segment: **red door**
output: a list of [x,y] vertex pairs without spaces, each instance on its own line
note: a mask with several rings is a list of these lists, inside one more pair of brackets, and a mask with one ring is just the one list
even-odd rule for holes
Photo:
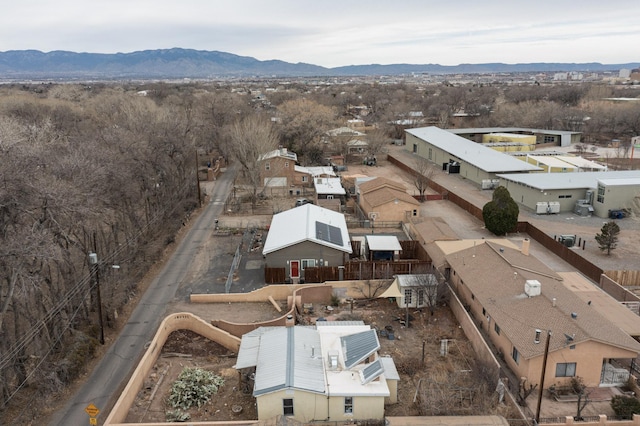
[[291,261],[290,262],[290,277],[293,278],[299,278],[300,274],[299,267],[299,261],[297,260],[293,260]]

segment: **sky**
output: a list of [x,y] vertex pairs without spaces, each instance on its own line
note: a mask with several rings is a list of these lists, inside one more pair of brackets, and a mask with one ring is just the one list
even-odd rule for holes
[[619,0],[611,3],[600,0],[536,0],[468,0],[446,1],[420,0],[179,0],[14,0],[4,4],[0,13],[0,51],[33,49],[47,52],[55,50],[98,53],[124,53],[152,49],[179,48],[226,52],[263,60],[277,59],[294,63],[302,62],[328,67],[351,65],[404,63],[454,65],[465,63],[597,62],[611,64],[640,62],[640,0]]

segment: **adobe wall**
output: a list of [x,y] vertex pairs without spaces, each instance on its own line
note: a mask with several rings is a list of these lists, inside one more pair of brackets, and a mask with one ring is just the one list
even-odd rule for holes
[[[638,272],[636,271],[608,271],[600,276],[599,287],[619,302],[640,302],[640,298],[622,286],[617,278],[622,277],[624,272]],[[614,275],[614,277],[610,277],[607,275]]]
[[[358,281],[333,281],[322,284],[290,284],[270,285],[253,291],[249,293],[205,294],[191,294],[190,299],[191,303],[227,303],[234,302],[239,303],[260,302],[269,303],[269,296],[276,300],[284,301],[294,294],[294,292],[300,289],[304,289],[304,303],[326,303],[330,302],[332,293],[343,300],[351,298],[356,299],[366,298],[368,282]],[[370,280],[368,283],[374,286],[380,283],[391,282],[388,280]]]
[[498,374],[500,369],[500,365],[490,349],[463,305],[451,287],[449,287],[450,300],[449,305],[460,326],[461,326],[466,336],[469,340],[479,360],[487,367],[495,370],[495,380],[497,384]]
[[[210,323],[215,327],[225,331],[234,336],[240,336],[263,326],[286,326],[287,315],[296,315],[296,308],[301,311],[304,303],[320,303],[329,304],[333,294],[343,301],[347,299],[364,299],[368,293],[367,282],[355,281],[332,281],[324,284],[312,285],[273,285],[256,290],[249,293],[219,294],[191,294],[192,303],[201,303],[260,302],[264,303],[269,302],[269,296],[276,300],[287,300],[288,311],[279,317],[271,320],[253,323],[239,323],[223,320],[214,320]],[[372,280],[368,282],[373,286],[385,284],[390,280]]]
[[168,337],[173,331],[182,330],[190,330],[220,344],[230,350],[237,353],[240,346],[240,339],[223,330],[216,328],[191,313],[177,313],[168,316],[162,321],[154,337],[118,400],[103,425],[113,425],[123,423],[130,408],[133,404],[138,393],[156,361]]

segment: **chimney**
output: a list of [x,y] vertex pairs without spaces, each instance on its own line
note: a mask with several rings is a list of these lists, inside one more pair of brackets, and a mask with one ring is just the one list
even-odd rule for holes
[[286,318],[286,324],[285,322],[286,327],[291,327],[295,325],[295,321],[294,318],[292,314],[288,314]]
[[529,254],[530,244],[530,240],[527,238],[525,238],[522,243],[522,247],[521,252],[522,254],[528,256]]

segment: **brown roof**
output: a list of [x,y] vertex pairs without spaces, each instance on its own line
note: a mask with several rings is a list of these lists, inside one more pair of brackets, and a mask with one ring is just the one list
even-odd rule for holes
[[388,187],[399,191],[406,192],[406,188],[404,184],[382,177],[379,177],[363,183],[359,185],[359,190],[362,195],[373,190],[384,187]]
[[372,206],[375,207],[399,200],[414,205],[419,206],[420,204],[417,200],[405,192],[400,191],[385,187],[377,189],[364,193],[360,196]]
[[[562,278],[536,258],[493,242],[486,242],[467,249],[449,254],[447,260],[456,273],[495,322],[524,358],[536,357],[544,353],[544,344],[533,343],[536,329],[543,330],[542,341],[546,330],[551,330],[550,351],[559,350],[570,344],[578,344],[591,340],[640,353],[640,344],[576,295],[562,283]],[[524,291],[526,280],[538,280],[541,285],[541,295],[528,297]]]
[[449,226],[445,220],[439,217],[424,217],[422,218],[413,218],[412,223],[413,227],[424,243],[429,243],[434,241],[447,240],[447,241],[460,239],[453,229]]
[[578,272],[560,272],[558,273],[563,279],[563,284],[586,303],[617,325],[632,337],[636,337],[640,336],[640,317],[630,309],[616,300],[610,295],[594,284]]

